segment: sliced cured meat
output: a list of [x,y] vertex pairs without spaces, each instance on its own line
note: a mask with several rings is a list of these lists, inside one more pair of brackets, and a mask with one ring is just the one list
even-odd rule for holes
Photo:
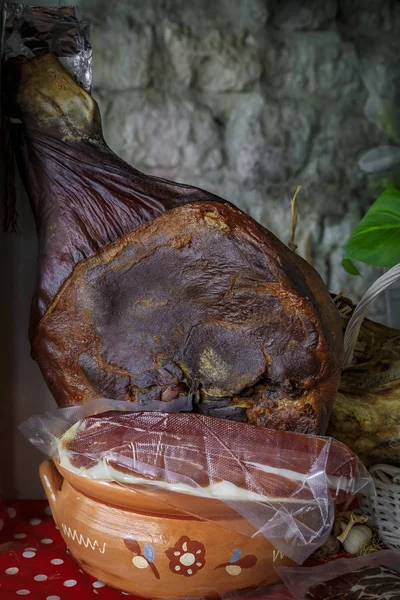
[[400,572],[394,570],[383,566],[372,566],[363,568],[328,581],[313,586],[306,592],[306,597],[315,600],[399,600],[400,596]]
[[358,458],[342,444],[332,440],[292,433],[265,429],[205,416],[185,413],[127,412],[113,412],[87,417],[71,428],[59,441],[60,464],[93,478],[110,478],[121,482],[164,487],[182,483],[188,493],[202,493],[202,489],[220,488],[232,493],[235,488],[238,497],[245,498],[244,490],[251,497],[260,500],[292,500],[301,504],[317,502],[319,497],[329,493],[333,501],[341,502],[354,490],[360,473]]

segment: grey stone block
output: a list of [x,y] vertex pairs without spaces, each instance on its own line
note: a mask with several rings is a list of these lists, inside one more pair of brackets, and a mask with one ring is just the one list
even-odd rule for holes
[[336,0],[281,0],[277,3],[272,20],[273,25],[280,29],[289,31],[302,30],[314,30],[327,27],[332,25],[337,12],[337,4]]
[[150,84],[152,73],[151,59],[153,42],[152,28],[148,25],[141,25],[121,14],[92,28],[91,42],[93,47],[93,85],[97,88],[101,88],[115,92],[135,88],[146,88]]
[[343,40],[335,30],[329,30],[325,32],[313,32],[275,33],[271,32],[270,41],[264,56],[265,78],[266,85],[280,95],[288,95],[292,97],[309,98],[316,102],[321,101],[325,97],[341,100],[351,97],[356,100],[363,88],[360,72],[360,64],[355,48],[351,42]]
[[227,129],[226,140],[227,153],[230,166],[241,178],[250,187],[268,183],[279,183],[287,180],[298,174],[306,164],[311,147],[313,130],[317,121],[317,112],[313,106],[305,102],[289,99],[279,101],[266,98],[258,93],[243,99],[232,113]]
[[234,33],[212,30],[200,36],[196,35],[195,31],[187,27],[170,22],[165,22],[163,29],[163,39],[176,79],[184,86],[192,86],[198,89],[210,92],[221,92],[244,91],[254,86],[259,80],[261,73],[261,65],[258,48],[253,37],[245,32],[239,31]]
[[105,124],[105,136],[112,149],[129,162],[139,168],[164,170],[169,169],[177,170],[183,168],[192,170],[201,169],[218,169],[222,163],[221,143],[218,128],[209,110],[205,107],[192,101],[149,90],[145,92],[125,92],[109,98],[110,105]]

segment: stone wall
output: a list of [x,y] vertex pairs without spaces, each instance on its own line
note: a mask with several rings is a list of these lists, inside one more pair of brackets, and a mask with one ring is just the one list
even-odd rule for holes
[[93,22],[92,39],[94,54],[94,93],[101,106],[106,138],[112,149],[140,170],[205,188],[235,203],[287,242],[290,234],[290,198],[299,183],[303,186],[299,199],[298,251],[316,267],[333,292],[348,287],[355,300],[381,272],[365,267],[366,279],[348,277],[341,266],[342,249],[351,231],[375,197],[357,161],[365,151],[387,141],[385,135],[363,115],[367,94],[364,80],[372,78],[378,89],[386,89],[399,63],[400,2],[385,0],[316,0],[305,2],[298,0],[117,0],[80,0],[80,14]]

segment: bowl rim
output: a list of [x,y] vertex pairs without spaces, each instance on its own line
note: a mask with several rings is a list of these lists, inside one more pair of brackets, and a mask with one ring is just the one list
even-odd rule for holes
[[[206,498],[168,490],[149,490],[142,492],[132,485],[128,487],[116,482],[99,481],[83,477],[61,465],[59,459],[55,458],[53,462],[62,479],[82,494],[100,502],[136,512],[164,516],[170,518],[177,518],[202,521],[209,520],[214,522],[233,521],[241,522],[240,528],[245,530],[244,535],[252,535],[256,529],[248,523],[228,504],[216,498]],[[200,511],[196,512],[196,506],[201,505]],[[188,507],[193,507],[190,511]]]

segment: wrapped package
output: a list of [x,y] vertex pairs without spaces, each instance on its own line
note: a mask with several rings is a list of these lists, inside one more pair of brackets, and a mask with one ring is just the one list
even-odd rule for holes
[[[224,526],[250,537],[264,537],[286,556],[301,563],[326,540],[332,528],[335,509],[370,484],[371,480],[359,459],[342,444],[331,439],[266,429],[197,414],[140,411],[138,405],[130,404],[125,411],[108,411],[79,418],[79,407],[57,410],[52,417],[32,417],[23,427],[24,435],[54,458],[61,473],[69,472],[80,479],[115,483],[184,514],[207,520],[216,520],[216,502],[232,513],[232,521]],[[97,410],[104,410],[106,401],[101,401]],[[92,413],[97,403],[91,405]]]
[[307,568],[278,567],[277,571],[296,600],[397,600],[400,596],[400,550],[381,550],[367,555],[354,558],[343,558],[323,565]]
[[9,61],[6,85],[10,116],[23,122],[14,136],[15,150],[36,219],[39,241],[38,278],[32,306],[30,335],[32,352],[59,406],[81,404],[102,396],[132,402],[169,401],[180,396],[194,395],[196,410],[202,413],[280,429],[319,434],[325,431],[339,382],[343,345],[339,314],[318,273],[261,225],[227,202],[209,192],[142,174],[118,158],[104,142],[98,106],[91,96],[73,79],[53,53],[29,60]]

